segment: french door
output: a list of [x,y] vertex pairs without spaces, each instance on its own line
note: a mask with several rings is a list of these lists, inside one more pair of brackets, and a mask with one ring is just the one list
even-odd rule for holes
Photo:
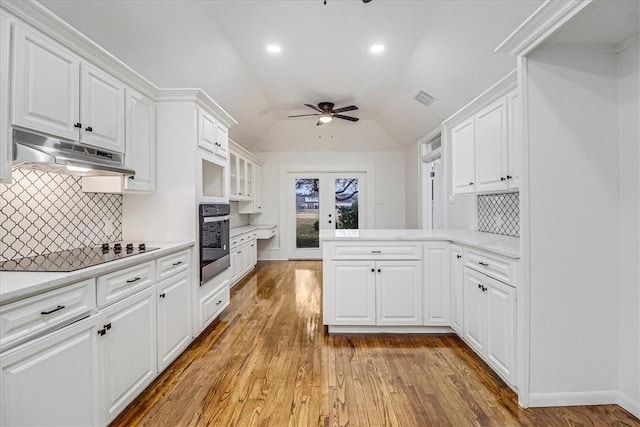
[[366,173],[331,172],[333,173],[289,173],[287,185],[289,197],[289,246],[291,259],[322,259],[319,236],[321,230],[366,228],[364,208],[366,204]]

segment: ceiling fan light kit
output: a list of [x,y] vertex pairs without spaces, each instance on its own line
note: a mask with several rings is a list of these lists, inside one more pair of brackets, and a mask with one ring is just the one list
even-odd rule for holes
[[353,122],[359,121],[359,118],[344,115],[339,113],[350,111],[358,110],[358,107],[354,105],[334,109],[334,103],[330,102],[321,102],[316,106],[309,104],[303,104],[306,106],[316,111],[317,113],[312,114],[290,115],[289,118],[313,116],[319,116],[318,120],[316,124],[317,125],[327,124],[333,120],[333,118],[337,118]]

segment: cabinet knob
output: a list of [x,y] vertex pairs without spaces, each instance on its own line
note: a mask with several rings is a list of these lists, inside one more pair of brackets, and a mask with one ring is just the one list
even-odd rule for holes
[[111,324],[109,321],[109,323],[104,325],[104,329],[107,331],[111,329]]
[[216,304],[216,305],[220,305],[222,302],[222,300],[219,300]]
[[127,179],[134,180],[135,179],[133,175],[131,175],[127,177],[129,178]]
[[75,129],[76,128],[80,128],[82,127],[81,123],[78,122],[74,124]]
[[478,288],[481,289],[482,289],[482,285],[480,284],[478,284]]
[[508,178],[503,177],[500,178],[501,181],[504,181]]
[[106,334],[106,330],[104,328],[102,329],[101,329],[97,331],[98,335],[103,336]]
[[477,263],[480,265],[486,267],[490,266],[489,265],[488,263],[482,262],[481,261]]
[[456,255],[457,259],[461,259],[462,257],[462,255],[458,255],[460,254]]
[[471,182],[470,181],[469,186],[471,186],[475,183]]
[[40,314],[43,315],[48,315],[58,311],[62,310],[67,306],[61,305],[57,305],[57,307],[47,311],[41,311]]
[[377,269],[377,270],[380,274],[381,270],[381,269]]
[[93,128],[89,126],[90,127],[86,127],[85,130],[89,132],[92,132],[93,130]]
[[164,298],[167,296],[165,295],[167,294],[163,293],[159,295],[160,298]]
[[512,179],[513,177],[509,175],[507,175],[506,178],[508,180]]
[[375,272],[375,269],[373,268],[371,268],[371,272]]
[[333,222],[330,220],[328,220],[328,223],[330,224]]

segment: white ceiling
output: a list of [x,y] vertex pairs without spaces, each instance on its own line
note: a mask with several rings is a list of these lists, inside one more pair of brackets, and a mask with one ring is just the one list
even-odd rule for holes
[[[493,49],[541,4],[543,0],[460,0],[430,1],[374,0],[367,4],[357,0],[327,0],[275,1],[199,1],[143,0],[112,1],[42,0],[45,6],[160,87],[201,87],[240,123],[229,131],[234,140],[255,151],[393,150],[405,147],[437,127],[440,122],[515,68],[515,59],[502,53],[494,53]],[[337,107],[356,104],[361,110],[348,113],[362,119],[357,123],[335,120],[328,125],[316,126],[314,117],[290,119],[286,115],[311,113],[302,103],[316,104],[322,101],[334,101]],[[413,99],[421,89],[438,98],[429,108]],[[387,49],[375,57],[367,50],[373,43],[383,43]],[[269,54],[265,48],[268,43],[279,43],[284,50],[278,55]]]

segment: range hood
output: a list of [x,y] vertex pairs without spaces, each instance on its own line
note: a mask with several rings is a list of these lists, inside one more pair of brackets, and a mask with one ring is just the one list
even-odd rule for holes
[[135,171],[124,167],[124,154],[73,142],[64,141],[21,130],[13,129],[13,167],[71,175],[94,176],[135,175]]

